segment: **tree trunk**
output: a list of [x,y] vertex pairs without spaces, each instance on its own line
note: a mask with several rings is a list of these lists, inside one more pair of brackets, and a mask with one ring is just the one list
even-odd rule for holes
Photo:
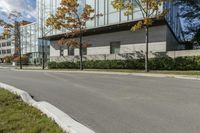
[[20,64],[20,69],[22,69],[22,59],[21,50],[21,46],[20,33],[20,26],[19,22],[15,21],[15,26],[16,30],[15,33],[16,31],[15,35],[17,44],[16,42],[15,46],[16,44],[19,49],[19,53],[20,61],[19,60]]
[[83,70],[83,52],[82,48],[83,50],[82,45],[82,33],[80,33],[80,50],[79,48],[80,52],[79,51],[80,55],[80,70]]
[[20,69],[22,69],[22,58],[21,51],[21,47],[20,34],[19,36],[18,40],[19,38],[18,44],[19,42],[19,49],[20,61]]
[[44,71],[45,67],[45,56],[44,43],[44,39],[42,39],[42,68]]
[[149,50],[149,45],[148,47],[149,43],[149,27],[147,26],[145,26],[146,38],[145,39],[146,45],[145,58],[145,72],[149,72],[148,61],[149,63],[148,59],[149,60],[148,56]]

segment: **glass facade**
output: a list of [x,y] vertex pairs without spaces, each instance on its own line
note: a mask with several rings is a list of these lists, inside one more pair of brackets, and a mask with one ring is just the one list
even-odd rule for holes
[[[38,39],[39,37],[39,32],[37,23],[30,23],[32,24],[25,25],[20,27],[20,31],[21,35],[20,34],[21,44],[21,51],[23,55],[29,55],[29,63],[32,64],[41,64],[42,54],[42,44],[40,40]],[[47,41],[44,41],[45,47],[44,45],[45,57],[46,57],[46,59],[49,54],[48,45]]]
[[55,13],[57,8],[60,4],[61,0],[38,0],[36,1],[37,7],[37,24],[38,24],[37,26],[39,31],[38,34],[39,37],[49,36],[63,33],[65,30],[63,29],[59,31],[60,30],[56,30],[51,27],[47,27],[46,24],[46,19],[50,16],[48,15],[53,14]]
[[36,23],[31,23],[33,24],[30,24],[23,26],[20,27],[21,39],[21,50],[22,54],[26,54],[34,52],[38,52],[38,45],[37,38],[38,40],[37,32]]
[[[113,0],[80,0],[82,4],[80,5],[84,6],[84,4],[88,4],[92,6],[92,8],[96,11],[91,15],[96,15],[96,17],[92,20],[88,22],[87,23],[87,28],[93,28],[100,27],[117,24],[133,21],[136,21],[142,19],[142,14],[139,8],[135,7],[132,14],[128,16],[124,15],[125,10],[117,11],[117,10],[113,8],[112,3]],[[36,26],[38,30],[38,37],[46,36],[50,36],[64,33],[66,31],[65,29],[57,30],[56,30],[51,27],[48,27],[44,24],[46,24],[46,20],[49,16],[50,14],[54,14],[56,11],[57,7],[59,7],[61,0],[38,0],[36,1],[37,7],[37,26]],[[178,33],[180,27],[175,25],[179,25],[180,23],[176,16],[177,16],[177,10],[178,8],[172,4],[165,4],[165,5],[169,10],[170,8],[170,13],[167,18],[168,22],[171,23],[173,19],[176,19],[173,24],[173,29],[175,29],[175,33]],[[136,5],[134,1],[135,0],[131,0],[134,6]],[[161,6],[159,10],[163,10],[163,6]],[[103,14],[103,16],[98,16],[98,14]]]
[[[105,26],[109,25],[122,23],[135,20],[141,19],[142,17],[141,13],[138,8],[135,8],[132,15],[128,16],[126,16],[125,17],[123,9],[122,11],[116,11],[111,4],[112,0],[80,0],[82,4],[81,5],[87,4],[91,5],[94,10],[95,8],[95,12],[91,15],[96,15],[95,19],[91,20],[92,21],[87,22],[87,28],[93,28]],[[39,37],[45,36],[49,36],[53,35],[60,34],[67,31],[65,29],[59,30],[61,31],[56,30],[51,27],[49,27],[45,26],[46,20],[49,16],[50,14],[54,14],[55,13],[57,8],[60,4],[60,1],[62,0],[37,0],[37,20],[39,32]],[[98,16],[98,14],[103,14],[103,16]],[[43,32],[43,33],[41,32],[42,30]]]
[[[90,28],[100,27],[110,25],[118,24],[132,21],[136,21],[142,19],[142,13],[137,5],[134,1],[135,0],[130,0],[132,3],[134,7],[134,8],[131,15],[127,16],[125,14],[125,10],[123,10],[117,11],[117,10],[113,8],[112,3],[113,0],[84,0],[86,4],[88,4],[92,6],[95,11],[95,13],[94,13],[97,17],[94,18],[96,19],[87,23],[87,27]],[[103,16],[98,16],[98,14],[103,14]],[[161,5],[160,10],[162,10],[162,6]]]
[[[142,15],[139,9],[139,8],[136,7],[133,11],[133,14],[129,15],[130,16],[125,16],[124,14],[124,10],[118,11],[117,10],[113,8],[112,3],[113,0],[84,0],[86,4],[87,4],[91,5],[94,10],[95,8],[95,13],[92,15],[96,15],[95,19],[87,23],[87,28],[92,28],[105,26],[110,25],[122,23],[130,21],[133,21],[138,20],[142,18]],[[103,14],[103,16],[98,16],[98,14]],[[134,2],[133,3],[134,5]]]
[[178,17],[179,13],[179,10],[178,5],[175,4],[175,2],[173,3],[166,3],[165,6],[166,9],[169,9],[169,12],[167,16],[166,15],[166,19],[168,23],[168,25],[169,25],[179,41],[183,41],[184,39],[184,35],[182,26],[181,21],[182,20]]

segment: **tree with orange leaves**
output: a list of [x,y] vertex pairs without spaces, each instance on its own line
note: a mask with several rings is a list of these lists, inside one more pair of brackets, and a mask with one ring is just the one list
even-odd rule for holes
[[167,9],[163,9],[163,5],[165,1],[166,2],[169,0],[113,0],[112,3],[113,7],[117,10],[124,10],[125,12],[124,14],[127,16],[133,14],[133,12],[135,8],[139,8],[140,11],[142,15],[142,20],[138,21],[131,29],[133,32],[143,28],[145,28],[146,36],[145,42],[146,42],[145,60],[145,71],[147,72],[149,71],[148,66],[148,55],[149,47],[148,49],[149,39],[149,28],[153,23],[154,21],[162,18],[167,15],[168,10]]
[[60,7],[58,7],[56,13],[48,18],[47,21],[46,25],[49,26],[53,26],[53,28],[58,29],[64,28],[68,30],[66,34],[65,34],[67,38],[70,38],[78,35],[80,40],[78,41],[74,39],[61,39],[59,43],[62,44],[66,45],[71,46],[79,47],[80,59],[80,69],[83,70],[83,45],[84,47],[83,40],[83,33],[85,32],[86,28],[86,22],[94,18],[95,17],[91,15],[94,11],[91,6],[86,4],[84,8],[82,10],[80,9],[81,5],[78,2],[78,0],[61,0]]
[[20,56],[14,57],[13,56],[13,61],[17,63],[20,63],[20,61],[24,64],[28,64],[29,57],[27,55],[23,55],[20,60]]

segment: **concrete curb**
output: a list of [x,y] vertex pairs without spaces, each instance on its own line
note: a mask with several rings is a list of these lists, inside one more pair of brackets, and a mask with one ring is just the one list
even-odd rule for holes
[[3,88],[21,97],[23,101],[29,105],[34,107],[38,109],[45,114],[50,118],[54,120],[65,132],[70,133],[95,133],[95,132],[83,125],[74,120],[69,116],[62,111],[57,108],[49,103],[44,101],[38,102],[37,102],[26,92],[17,88],[4,83],[1,83],[0,81],[0,88]]
[[195,80],[200,80],[200,76],[193,76],[181,75],[167,74],[149,74],[137,73],[139,74],[135,73],[130,75],[137,76],[154,77],[167,78],[175,78],[180,79]]
[[0,66],[0,69],[13,69],[13,67],[4,67]]
[[183,75],[167,74],[161,74],[157,73],[159,74],[150,73],[146,74],[147,73],[134,73],[118,72],[112,72],[96,71],[62,71],[64,70],[59,71],[43,70],[20,70],[12,69],[15,71],[19,71],[34,72],[44,72],[59,73],[78,73],[93,74],[101,74],[116,75],[126,75],[124,76],[129,75],[136,76],[151,77],[169,78],[185,79],[192,80],[200,80],[200,76],[197,75],[193,76]]

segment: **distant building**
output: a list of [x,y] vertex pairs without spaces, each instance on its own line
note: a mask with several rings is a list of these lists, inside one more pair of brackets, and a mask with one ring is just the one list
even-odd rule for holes
[[3,62],[3,59],[7,56],[11,56],[14,54],[15,48],[14,50],[14,45],[13,45],[11,36],[5,37],[2,35],[0,35],[0,62]]

